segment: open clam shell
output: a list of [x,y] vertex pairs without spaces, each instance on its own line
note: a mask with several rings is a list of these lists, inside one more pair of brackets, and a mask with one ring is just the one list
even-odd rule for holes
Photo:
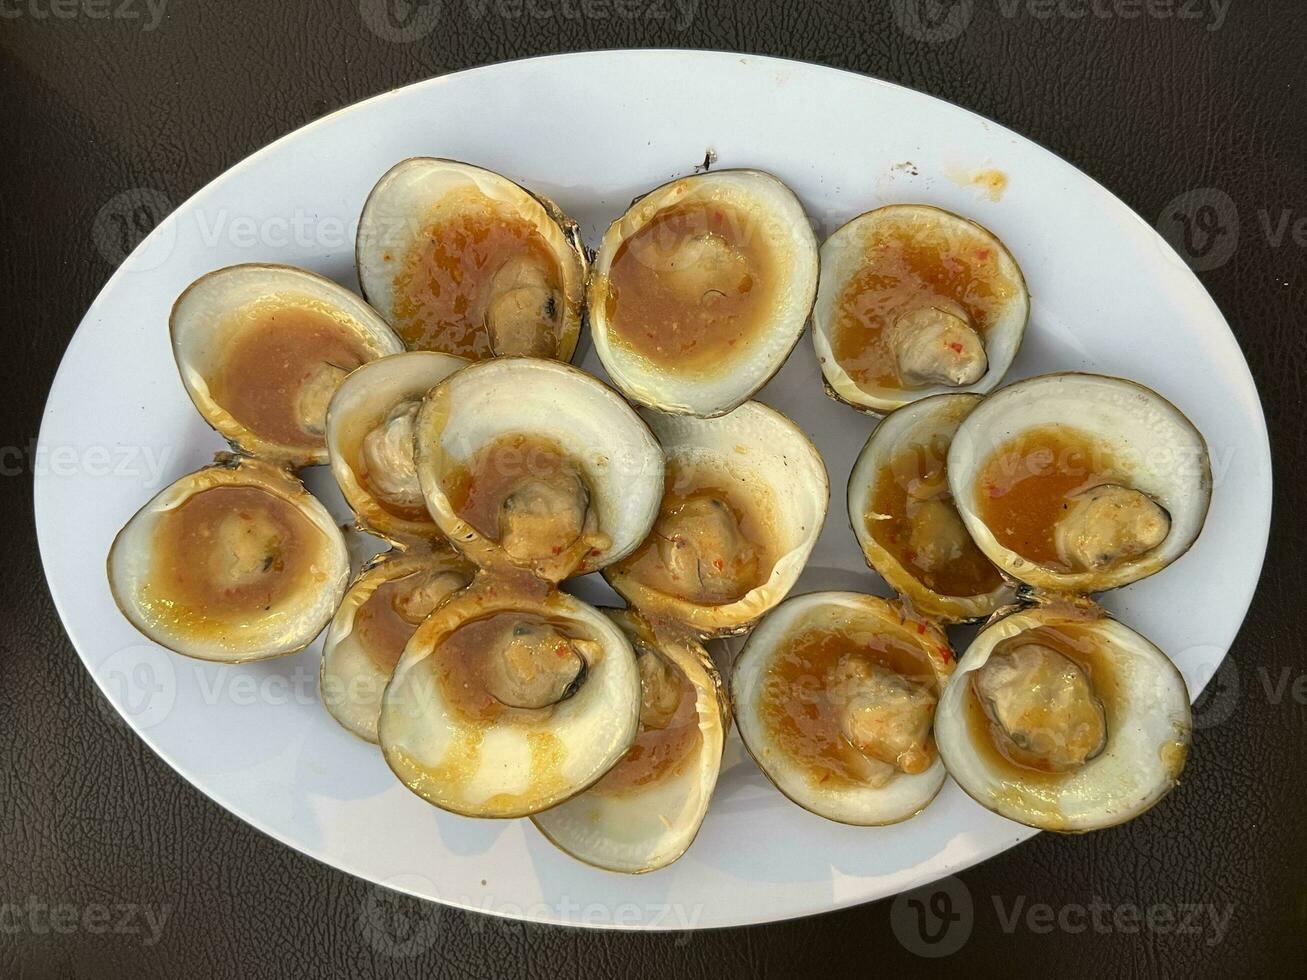
[[[1207,447],[1201,434],[1179,409],[1153,390],[1131,381],[1091,374],[1059,372],[1015,382],[985,399],[959,426],[948,453],[948,478],[955,504],[975,542],[994,564],[1015,579],[1040,589],[1077,594],[1097,592],[1129,584],[1157,572],[1184,554],[1200,533],[1210,503],[1212,480]],[[1096,568],[1076,568],[1033,558],[1022,550],[1033,546],[986,522],[987,496],[1010,492],[986,483],[986,466],[1003,464],[1001,475],[1009,482],[1061,471],[1092,484],[1099,455],[1110,461],[1113,479],[1145,495],[1163,510],[1169,524],[1163,539],[1145,552]],[[1044,456],[1014,456],[1010,466],[997,454],[1025,437],[1041,439],[1046,432],[1054,442],[1068,433],[1078,440],[1071,448],[1036,447]],[[1059,520],[1062,506],[1055,500],[1052,511]]]
[[[1017,354],[1029,315],[1030,300],[1019,266],[999,239],[979,224],[929,205],[890,205],[862,214],[837,229],[820,248],[820,284],[813,309],[813,341],[829,395],[860,410],[882,415],[921,398],[948,392],[988,392],[997,387]],[[886,274],[904,271],[887,268],[886,245],[899,241],[910,243],[914,249],[930,251],[932,270],[912,270],[896,285],[899,295],[882,297],[872,306],[876,312],[909,313],[941,304],[970,321],[969,335],[983,347],[974,381],[905,380],[900,373],[903,366],[885,349],[875,359],[883,368],[857,367],[840,357],[839,335],[851,313],[848,308],[862,280],[874,276],[878,290]],[[937,270],[968,268],[969,274],[954,283]],[[877,350],[888,346],[881,332],[863,339]],[[859,360],[874,352],[860,349]]]
[[[1191,731],[1190,701],[1184,680],[1170,659],[1149,641],[1092,606],[1051,603],[1010,613],[983,630],[966,650],[942,695],[935,721],[936,740],[944,763],[961,788],[986,808],[1021,823],[1047,830],[1079,832],[1120,824],[1146,811],[1175,786],[1186,761]],[[1054,644],[1083,671],[1103,705],[1105,739],[1101,751],[1074,769],[1049,773],[1017,765],[995,749],[994,733],[977,699],[974,680],[989,661],[1022,642]]]
[[[938,626],[912,616],[896,601],[852,592],[819,592],[792,597],[775,609],[751,634],[732,669],[731,696],[737,727],[748,750],[768,778],[792,801],[815,814],[838,822],[863,826],[883,825],[907,819],[924,809],[937,795],[945,780],[945,767],[937,754],[916,772],[894,771],[886,780],[884,763],[869,762],[837,729],[836,662],[797,660],[792,651],[813,637],[849,638],[843,644],[849,651],[867,651],[877,646],[910,652],[911,682],[937,695],[953,668],[953,655],[946,636]],[[784,718],[805,718],[798,735],[784,731]]]
[[320,687],[324,706],[341,725],[367,741],[378,742],[377,727],[383,693],[408,640],[431,609],[473,580],[475,567],[447,550],[394,556],[388,554],[364,568],[349,588],[333,616],[324,644],[320,672]]
[[[664,477],[664,454],[644,421],[613,391],[592,376],[556,361],[528,358],[497,358],[469,366],[430,390],[417,417],[416,438],[418,473],[431,516],[453,545],[482,567],[526,568],[551,581],[597,570],[629,554],[647,535],[657,513]],[[530,557],[516,558],[506,549],[503,535],[493,527],[480,529],[461,515],[452,487],[482,451],[515,437],[545,440],[551,448],[546,456],[562,455],[584,485],[578,503],[595,544],[564,564]],[[529,448],[495,458],[486,478],[511,489],[515,482],[528,483],[540,473],[539,457]],[[552,554],[567,559],[572,542],[558,541]],[[559,508],[542,503],[534,509],[542,516]]]
[[[597,610],[559,591],[532,593],[506,586],[502,581],[477,583],[440,605],[414,632],[384,694],[379,727],[380,741],[387,763],[406,786],[433,805],[468,816],[509,818],[536,813],[567,800],[594,783],[622,757],[637,734],[640,706],[640,681],[631,644],[619,627]],[[541,632],[566,655],[557,661],[563,667],[579,656],[583,661],[565,689],[532,699],[507,695],[515,686],[504,679],[517,662],[509,644]],[[525,684],[537,680],[547,662],[534,661],[508,678]]]
[[325,412],[335,388],[356,365],[405,350],[403,344],[377,313],[361,299],[334,282],[304,270],[282,265],[248,264],[222,268],[198,278],[177,299],[170,316],[171,345],[184,386],[202,416],[239,452],[294,466],[326,463]]
[[[586,256],[577,225],[554,204],[493,171],[457,161],[426,157],[403,160],[382,176],[368,197],[360,219],[356,247],[357,270],[363,294],[413,349],[438,350],[474,359],[507,354],[531,354],[569,361],[575,352],[583,316]],[[424,282],[434,275],[447,276],[444,292],[458,291],[459,301],[436,310],[440,295],[426,295]],[[490,247],[497,230],[502,241]]]
[[117,535],[107,558],[109,582],[115,601],[128,620],[148,638],[178,653],[204,660],[234,663],[275,657],[300,651],[323,630],[344,593],[350,571],[343,535],[328,512],[287,470],[256,460],[225,455],[212,465],[177,480],[145,504]]
[[641,724],[633,748],[594,786],[564,803],[533,816],[534,825],[557,847],[588,864],[619,872],[643,873],[667,866],[686,852],[704,820],[717,779],[730,717],[721,683],[706,651],[690,637],[659,635],[638,613],[628,610],[603,610],[629,637],[635,650],[642,684]]
[[[935,458],[937,449],[945,453],[960,422],[982,401],[982,395],[950,394],[926,398],[895,411],[875,428],[852,468],[846,493],[849,519],[867,563],[919,612],[950,624],[985,618],[1013,598],[1013,589],[976,549],[953,507],[943,477],[944,458]],[[925,549],[951,550],[930,567],[916,550],[922,543],[914,540],[912,507],[942,507],[947,521],[935,520],[934,536],[950,540],[925,540]],[[938,515],[923,509],[918,535],[933,533],[927,519]],[[983,591],[947,583],[989,583]],[[884,496],[888,505],[878,510],[877,501]],[[885,481],[890,481],[889,494],[881,493]]]
[[[757,170],[719,170],[680,178],[642,195],[606,232],[595,259],[586,297],[595,350],[618,388],[633,402],[665,412],[709,417],[724,414],[750,398],[778,371],[799,339],[811,309],[817,281],[817,249],[810,223],[796,195],[775,177]],[[716,336],[731,317],[724,314],[713,321],[690,351],[684,324],[710,310],[706,297],[750,303],[749,294],[760,298],[758,308],[742,309],[732,322],[748,324],[739,338]],[[620,303],[619,266],[624,258],[640,270],[659,307],[642,300],[624,308]],[[686,227],[666,223],[669,215]]]
[[427,391],[469,362],[461,358],[437,352],[415,351],[389,356],[359,367],[340,384],[328,408],[326,434],[332,472],[345,498],[363,529],[402,544],[444,538],[427,510],[416,471],[412,430],[417,410]]
[[[708,637],[742,633],[786,596],[803,570],[824,524],[829,501],[829,482],[823,459],[808,438],[788,417],[758,402],[748,402],[726,415],[712,419],[645,413],[644,417],[662,445],[673,484],[705,474],[710,482],[752,508],[770,568],[762,568],[759,582],[729,601],[709,602],[688,593],[672,591],[667,583],[650,579],[634,561],[609,565],[604,578],[631,604],[652,615],[669,617]],[[670,486],[666,501],[678,487]],[[658,543],[649,538],[645,547]]]

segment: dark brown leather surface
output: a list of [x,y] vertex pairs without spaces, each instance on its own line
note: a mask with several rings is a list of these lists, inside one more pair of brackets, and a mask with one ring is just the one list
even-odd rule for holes
[[[210,2],[166,0],[158,23],[143,0],[0,0],[0,328],[4,331],[0,540],[0,977],[574,976],[783,976],[814,968],[848,976],[948,969],[1045,977],[1151,974],[1213,976],[1300,973],[1307,948],[1307,768],[1303,636],[1307,560],[1300,488],[1307,475],[1303,393],[1307,359],[1307,227],[1293,225],[1307,216],[1307,24],[1301,0],[907,0],[842,6],[829,0],[720,3],[702,0],[444,0],[436,21],[404,20],[404,0],[359,0]],[[175,204],[264,143],[334,108],[426,76],[514,57],[586,48],[646,45],[728,48],[820,61],[898,81],[976,110],[1037,139],[1097,178],[1153,223],[1187,190],[1216,188],[1181,205],[1197,233],[1187,246],[1245,350],[1264,399],[1276,455],[1276,517],[1262,585],[1214,698],[1204,704],[1185,782],[1166,803],[1128,826],[1077,839],[1046,835],[961,875],[951,899],[886,902],[772,927],[678,935],[597,934],[500,922],[389,896],[264,837],[201,796],[110,717],[62,630],[46,590],[33,540],[30,451],[51,377],[81,315],[112,270],[93,219],[108,199],[129,188],[154,187]],[[420,30],[435,26],[416,42],[394,43],[380,34]],[[956,949],[945,961],[920,957]]]

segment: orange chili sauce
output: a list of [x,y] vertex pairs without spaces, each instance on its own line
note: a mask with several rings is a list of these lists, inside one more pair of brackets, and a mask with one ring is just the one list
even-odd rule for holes
[[560,472],[574,470],[584,476],[582,471],[556,442],[540,435],[517,433],[502,436],[483,447],[464,465],[453,468],[442,480],[446,495],[456,514],[489,540],[498,541],[500,536],[499,520],[505,500],[528,478],[548,478]]
[[650,535],[630,556],[619,563],[618,568],[642,584],[690,602],[703,602],[702,598],[673,584],[658,550],[661,523],[695,498],[711,498],[725,504],[739,528],[742,537],[751,545],[756,560],[749,564],[741,555],[720,555],[711,559],[720,571],[730,564],[741,587],[736,595],[724,601],[736,601],[768,580],[776,560],[770,511],[761,492],[748,494],[730,474],[702,464],[694,465],[681,460],[668,459],[665,473],[665,487],[658,518]]
[[[862,785],[868,781],[874,764],[843,736],[836,710],[827,693],[840,660],[847,654],[859,654],[886,669],[923,684],[938,695],[938,687],[927,653],[895,637],[867,629],[852,626],[838,630],[814,628],[786,640],[777,652],[761,684],[760,715],[778,745],[804,772],[813,785]],[[933,758],[934,744],[930,738],[927,747]]]
[[381,584],[355,612],[354,631],[363,650],[377,667],[388,673],[392,673],[407,643],[419,625],[406,619],[396,607],[396,603],[404,598],[409,590],[425,581],[427,572],[418,571]]
[[560,298],[563,294],[561,272],[545,238],[530,222],[496,212],[489,201],[468,202],[456,215],[444,218],[426,227],[401,260],[393,280],[395,329],[410,349],[441,351],[478,361],[494,355],[484,320],[492,297],[491,284],[495,274],[516,255],[524,255],[546,272],[546,281]]
[[[615,793],[651,786],[678,772],[702,743],[697,708],[697,695],[693,684],[672,662],[664,660],[664,665],[677,684],[678,701],[675,711],[661,728],[650,723],[651,712],[645,710],[650,692],[642,691],[641,721],[634,743],[623,758],[595,785],[594,792]],[[637,644],[638,656],[662,657],[654,649]]]
[[[757,335],[773,299],[777,277],[773,256],[762,228],[734,208],[690,202],[665,209],[623,242],[616,252],[609,271],[606,313],[616,340],[656,364],[684,371],[700,370],[737,354]],[[718,277],[702,295],[687,296],[663,270],[683,244],[706,233],[718,237],[735,250],[743,261],[733,266],[728,276]]]
[[[153,620],[194,632],[222,635],[252,624],[266,622],[274,607],[300,590],[315,573],[313,555],[322,532],[289,501],[252,487],[222,486],[202,490],[160,517],[154,536],[152,571],[143,602]],[[271,528],[273,548],[261,573],[249,581],[234,584],[223,575],[231,560],[216,538],[223,522],[235,522],[234,530],[263,536]]]
[[866,243],[862,266],[846,283],[836,301],[831,354],[854,382],[862,387],[902,388],[896,358],[886,336],[886,328],[909,311],[943,302],[961,305],[984,340],[1005,303],[1017,293],[1019,284],[1000,271],[998,250],[992,240],[978,232],[944,236],[934,231],[932,222],[906,221],[880,231]]
[[943,485],[938,496],[953,504],[944,482],[949,439],[937,436],[932,442],[906,447],[879,473],[868,507],[873,515],[888,515],[889,519],[869,517],[866,523],[872,537],[914,575],[920,583],[938,595],[961,597],[984,595],[994,591],[1002,582],[1001,575],[968,536],[960,556],[943,567],[925,568],[911,548],[908,516],[909,492],[919,482]]
[[324,362],[348,372],[376,356],[347,327],[327,313],[310,307],[292,306],[257,307],[248,316],[248,322],[239,326],[215,376],[208,380],[214,399],[247,429],[268,440],[296,448],[313,449],[325,446],[325,435],[306,432],[298,422],[297,399],[301,387]]
[[554,707],[526,708],[505,705],[492,696],[487,689],[482,671],[486,658],[496,647],[496,642],[510,633],[513,627],[525,623],[554,628],[564,639],[560,644],[559,656],[567,655],[561,644],[568,639],[589,639],[568,622],[519,611],[504,611],[490,614],[461,624],[444,638],[431,656],[425,660],[441,689],[446,701],[471,722],[488,724],[500,721],[537,720],[548,716]]
[[1044,426],[1024,432],[996,449],[979,470],[977,493],[979,516],[1003,546],[1030,561],[1057,570],[1070,570],[1058,557],[1054,541],[1054,528],[1068,506],[1068,498],[1086,489],[1106,483],[1128,483],[1127,478],[1116,469],[1111,448],[1087,433],[1065,426]]
[[[1084,670],[1096,695],[1103,704],[1109,737],[1118,700],[1118,680],[1114,671],[1111,644],[1083,625],[1069,623],[1053,626],[1038,626],[1000,642],[990,656],[998,656],[1030,643],[1038,643],[1056,651],[1074,662]],[[1060,773],[1041,768],[1032,768],[1035,758],[1024,753],[1020,754],[1027,764],[1017,761],[1009,750],[1010,740],[989,719],[976,692],[974,673],[962,698],[966,724],[977,752],[991,769],[1012,780],[1036,784],[1051,784],[1073,776],[1075,770]]]

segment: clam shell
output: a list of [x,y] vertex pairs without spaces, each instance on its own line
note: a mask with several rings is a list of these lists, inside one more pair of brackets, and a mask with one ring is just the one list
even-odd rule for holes
[[[975,542],[993,563],[1015,579],[1040,589],[1075,594],[1098,592],[1133,583],[1164,568],[1186,552],[1200,533],[1210,504],[1212,480],[1207,447],[1203,437],[1181,411],[1159,394],[1135,382],[1093,374],[1059,373],[1030,378],[1008,386],[985,399],[958,428],[948,455],[948,478],[956,506]],[[1026,430],[1059,425],[1085,432],[1112,449],[1120,465],[1128,470],[1132,487],[1151,495],[1171,516],[1169,534],[1157,549],[1102,570],[1063,571],[1036,564],[1000,544],[981,518],[979,475],[991,455],[1002,445]]]
[[448,552],[439,551],[395,556],[383,554],[379,560],[366,566],[352,583],[334,614],[324,642],[320,671],[320,687],[324,706],[341,725],[359,737],[374,743],[378,741],[377,730],[383,692],[391,677],[391,672],[383,670],[361,647],[355,634],[355,616],[377,590],[386,583],[429,570],[448,571],[463,574],[467,582],[471,582],[475,570],[468,562]]
[[[938,394],[964,392],[987,393],[997,387],[1013,361],[1020,346],[1029,314],[1030,300],[1019,266],[1002,242],[985,228],[956,214],[929,205],[890,205],[862,214],[835,230],[820,249],[820,283],[813,310],[813,343],[829,395],[861,411],[883,415],[912,402]],[[1019,285],[1018,292],[989,329],[984,340],[989,369],[974,384],[959,388],[937,385],[908,389],[858,385],[839,363],[833,354],[833,334],[837,324],[840,298],[850,280],[866,265],[866,243],[873,237],[904,223],[920,224],[941,235],[978,237],[998,254],[1001,272]]]
[[884,825],[908,819],[924,809],[937,795],[947,775],[939,757],[925,772],[915,774],[897,773],[882,787],[830,784],[813,781],[775,738],[761,712],[761,698],[771,666],[788,641],[812,629],[854,623],[920,648],[926,655],[941,687],[954,667],[947,636],[938,627],[907,615],[899,602],[853,592],[816,592],[793,597],[780,605],[753,631],[734,665],[731,680],[731,698],[738,730],[748,750],[764,773],[784,795],[803,808],[833,821],[860,826]]
[[1005,582],[986,595],[946,596],[933,591],[874,537],[867,517],[872,495],[880,474],[903,449],[928,442],[935,435],[951,435],[964,418],[981,402],[982,396],[971,394],[947,394],[934,396],[911,404],[894,412],[877,426],[856,460],[850,475],[847,492],[847,505],[850,522],[868,564],[880,574],[897,593],[905,598],[920,612],[946,623],[968,622],[986,617],[1013,598],[1013,589]]
[[[663,185],[638,198],[628,211],[609,227],[596,254],[586,298],[595,350],[615,385],[633,402],[662,412],[710,417],[727,413],[751,397],[779,370],[801,335],[811,308],[817,284],[817,248],[809,220],[796,196],[777,178],[757,170],[723,170],[684,177]],[[609,270],[622,244],[666,209],[689,203],[719,203],[736,208],[747,221],[747,232],[764,240],[777,251],[776,266],[785,278],[779,286],[770,316],[745,349],[709,368],[682,371],[652,362],[614,339],[614,328],[608,317]]]
[[[146,637],[176,652],[202,660],[233,663],[271,658],[296,652],[311,643],[329,621],[344,592],[349,574],[349,561],[343,536],[331,515],[288,471],[264,462],[241,457],[222,457],[214,464],[180,478],[145,504],[117,534],[108,556],[107,567],[111,592],[123,615]],[[293,504],[321,534],[313,580],[276,608],[226,631],[196,634],[174,620],[162,621],[146,612],[145,597],[153,577],[154,539],[162,517],[194,495],[214,487],[250,487]]]
[[[1123,823],[1146,811],[1175,786],[1186,759],[1191,733],[1190,701],[1184,679],[1168,657],[1145,638],[1096,609],[1053,604],[1012,612],[983,630],[966,651],[944,691],[935,717],[936,742],[948,771],[965,792],[987,809],[1028,826],[1064,832],[1088,831]],[[973,673],[985,664],[998,643],[1034,628],[1063,624],[1088,625],[1112,650],[1114,688],[1117,710],[1108,714],[1107,744],[1102,753],[1057,781],[1022,782],[994,769],[974,743],[964,705]]]
[[416,541],[443,540],[443,536],[428,513],[417,519],[397,515],[378,501],[359,474],[356,454],[351,447],[359,442],[365,434],[383,421],[395,406],[411,399],[420,400],[432,387],[470,362],[452,355],[425,351],[413,351],[383,358],[358,367],[341,383],[328,409],[326,436],[332,472],[347,502],[354,511],[362,528],[402,545]]
[[538,434],[553,440],[583,468],[600,528],[610,538],[609,547],[587,557],[576,575],[598,570],[632,552],[647,535],[656,516],[663,488],[664,454],[644,421],[614,392],[591,375],[553,360],[505,357],[478,362],[449,377],[428,394],[418,416],[416,432],[418,471],[429,509],[437,525],[457,548],[482,567],[512,564],[497,542],[483,535],[456,514],[442,483],[446,474],[500,436],[517,433]]
[[665,867],[682,856],[694,840],[706,814],[717,779],[729,722],[720,681],[706,651],[693,639],[659,637],[638,614],[627,610],[603,610],[633,641],[654,647],[660,656],[691,683],[697,692],[696,708],[701,739],[692,758],[650,785],[607,793],[597,786],[531,818],[543,835],[563,851],[590,865],[626,873],[642,873]]
[[[529,815],[559,804],[590,786],[620,759],[634,740],[639,720],[640,682],[631,643],[617,625],[597,610],[566,594],[553,591],[543,598],[532,598],[509,588],[479,588],[475,585],[444,602],[421,624],[407,646],[384,695],[379,724],[380,741],[386,761],[405,786],[437,807],[468,816],[508,818]],[[461,624],[499,612],[521,612],[540,615],[580,628],[600,642],[602,653],[575,694],[549,709],[489,724],[469,719],[449,702],[428,661],[440,657],[441,642]]]
[[507,216],[522,219],[539,232],[558,262],[566,303],[558,343],[558,359],[570,361],[575,352],[580,333],[584,304],[586,257],[577,224],[561,212],[557,206],[498,173],[466,163],[439,158],[417,157],[401,161],[382,176],[367,198],[360,219],[356,243],[356,264],[362,292],[387,322],[395,324],[394,278],[398,265],[431,223],[455,214],[469,193],[491,202]]
[[169,325],[173,351],[183,384],[199,412],[238,452],[297,467],[327,463],[327,449],[284,445],[259,435],[234,418],[213,392],[213,383],[240,320],[240,312],[256,304],[276,303],[292,307],[307,306],[326,313],[353,333],[374,358],[404,351],[404,345],[375,311],[347,289],[319,275],[290,266],[267,264],[242,264],[216,270],[197,279],[178,298],[171,311]]
[[778,556],[767,580],[732,603],[705,606],[657,590],[640,582],[625,569],[611,567],[604,572],[608,581],[629,603],[648,613],[668,616],[709,637],[742,633],[785,597],[801,575],[823,526],[829,502],[829,482],[823,459],[807,436],[788,418],[760,402],[747,402],[725,416],[709,419],[644,412],[644,416],[671,461],[681,460],[690,465],[703,459],[716,470],[735,476],[744,492],[769,508]]

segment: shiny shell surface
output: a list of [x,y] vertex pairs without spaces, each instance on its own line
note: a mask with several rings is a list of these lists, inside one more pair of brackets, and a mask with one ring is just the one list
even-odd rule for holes
[[[1186,683],[1168,656],[1141,635],[1092,608],[1052,605],[1014,611],[983,630],[966,650],[945,690],[937,711],[935,729],[937,745],[950,774],[967,793],[986,808],[1028,826],[1064,832],[1088,831],[1122,823],[1146,811],[1176,785],[1186,760],[1191,734],[1191,711]],[[1041,772],[1020,772],[1002,764],[980,744],[983,737],[969,721],[965,701],[970,695],[973,677],[994,654],[999,644],[1039,628],[1088,630],[1104,650],[1101,669],[1093,679],[1096,686],[1112,691],[1112,704],[1106,715],[1106,743],[1103,751],[1076,770],[1053,777]]]
[[[1059,373],[1024,379],[988,396],[960,425],[951,444],[948,461],[948,477],[954,501],[973,539],[995,565],[1017,580],[1040,589],[1073,594],[1095,593],[1136,582],[1165,568],[1189,550],[1203,527],[1211,500],[1212,476],[1207,446],[1203,436],[1177,407],[1153,390],[1131,381],[1093,374]],[[1148,495],[1169,514],[1169,531],[1159,545],[1143,554],[1102,569],[1074,570],[1050,567],[1030,560],[1003,544],[982,517],[983,497],[988,491],[980,479],[987,460],[1005,444],[1026,432],[1044,427],[1065,427],[1087,435],[1111,453],[1131,487]]]
[[[586,297],[595,350],[615,385],[633,402],[662,412],[710,417],[724,414],[747,400],[778,371],[798,341],[811,310],[817,282],[817,249],[810,222],[794,193],[771,174],[743,169],[694,174],[665,184],[638,198],[626,213],[608,228],[596,254]],[[674,208],[729,206],[742,239],[769,251],[776,283],[764,284],[774,291],[762,318],[747,343],[704,366],[686,369],[654,361],[623,344],[610,309],[612,266],[624,244]]]
[[[890,824],[910,818],[926,807],[940,791],[947,773],[938,755],[920,774],[896,773],[882,787],[817,779],[784,745],[762,707],[777,664],[788,644],[812,631],[856,629],[871,632],[920,649],[923,660],[928,661],[936,684],[941,686],[954,667],[947,636],[936,626],[907,615],[900,603],[868,595],[849,592],[816,592],[793,597],[780,605],[753,631],[734,665],[731,680],[731,697],[738,729],[747,749],[767,776],[786,797],[809,811],[838,822],[862,826]],[[823,678],[808,678],[807,683],[822,689]]]

